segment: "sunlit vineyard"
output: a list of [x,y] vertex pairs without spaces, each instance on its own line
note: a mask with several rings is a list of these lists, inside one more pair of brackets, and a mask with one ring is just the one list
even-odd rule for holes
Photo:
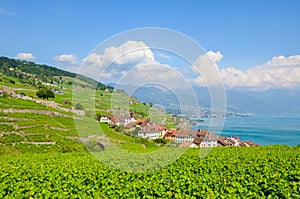
[[204,158],[199,158],[199,149],[189,149],[183,156],[167,167],[154,171],[142,173],[129,173],[115,170],[100,162],[88,153],[69,153],[2,155],[0,161],[0,198],[117,198],[121,197],[126,198],[300,198],[300,147],[276,146],[245,148],[215,148]]

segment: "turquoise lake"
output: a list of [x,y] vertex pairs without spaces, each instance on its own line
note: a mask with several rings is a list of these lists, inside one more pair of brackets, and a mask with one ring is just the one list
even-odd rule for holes
[[[257,144],[264,145],[272,145],[276,144],[289,145],[293,146],[300,145],[300,117],[264,117],[253,116],[251,117],[228,117],[224,119],[224,125],[220,135],[223,136],[238,136],[243,141],[250,140]],[[202,121],[199,125],[193,128],[199,128],[208,129],[214,133],[213,128],[209,128],[210,118],[205,118],[203,123]]]

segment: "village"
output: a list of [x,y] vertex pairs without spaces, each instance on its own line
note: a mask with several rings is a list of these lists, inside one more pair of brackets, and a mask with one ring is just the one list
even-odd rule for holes
[[109,124],[111,126],[120,126],[124,127],[124,131],[126,134],[134,136],[152,140],[159,139],[165,139],[173,142],[180,148],[187,148],[210,147],[219,147],[226,146],[230,147],[232,146],[239,147],[246,146],[244,147],[260,146],[249,140],[245,141],[241,141],[238,136],[233,137],[229,137],[219,136],[205,129],[201,129],[193,130],[189,128],[185,127],[173,128],[167,128],[163,125],[156,123],[146,119],[134,119],[134,113],[130,113],[130,117],[118,116],[108,115],[104,115],[96,119],[100,122]]

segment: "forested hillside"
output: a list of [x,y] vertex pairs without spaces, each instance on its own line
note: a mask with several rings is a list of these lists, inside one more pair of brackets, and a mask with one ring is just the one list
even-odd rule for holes
[[[90,85],[97,85],[97,88],[103,90],[107,88],[111,90],[114,89],[110,86],[107,86],[94,80],[90,78],[63,70],[57,68],[52,66],[38,64],[30,61],[21,60],[4,57],[0,57],[0,72],[3,75],[18,78],[21,82],[25,84],[29,84],[33,86],[40,86],[42,82],[47,83],[54,83],[58,81],[61,81],[61,77],[66,77],[77,78],[83,81],[88,83]],[[13,84],[13,79],[9,81]],[[72,83],[70,80],[69,84],[71,85]]]

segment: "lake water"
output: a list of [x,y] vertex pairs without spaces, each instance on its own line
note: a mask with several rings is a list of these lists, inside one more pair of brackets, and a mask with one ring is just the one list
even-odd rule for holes
[[[250,140],[257,144],[264,145],[270,145],[277,144],[290,145],[294,146],[300,144],[300,117],[263,117],[253,116],[251,117],[229,117],[225,118],[224,126],[220,135],[223,136],[238,136],[243,141]],[[210,121],[208,117],[203,123],[199,123],[199,126],[193,128],[201,128],[208,129]],[[212,132],[214,130],[210,129]]]

